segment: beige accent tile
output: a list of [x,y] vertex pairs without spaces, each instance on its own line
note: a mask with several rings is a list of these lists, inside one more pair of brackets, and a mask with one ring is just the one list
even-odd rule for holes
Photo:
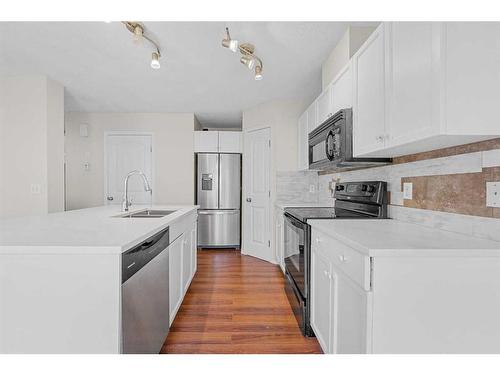
[[400,164],[422,160],[432,159],[436,158],[456,155],[481,151],[485,151],[495,149],[500,149],[500,138],[495,138],[495,139],[462,145],[452,147],[409,155],[393,158],[393,164]]
[[460,174],[414,177],[409,177],[402,178],[402,183],[409,182],[413,183],[413,200],[404,200],[404,207],[416,208],[454,213],[486,217],[493,217],[492,208],[486,206],[486,194],[485,189],[486,183],[491,177],[492,172],[488,171],[484,171],[481,173],[468,173]]

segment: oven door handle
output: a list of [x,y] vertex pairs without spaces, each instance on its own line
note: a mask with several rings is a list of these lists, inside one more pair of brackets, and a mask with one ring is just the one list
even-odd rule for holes
[[294,217],[291,215],[287,213],[285,213],[285,217],[288,222],[289,222],[294,226],[302,230],[304,230],[306,224],[298,220]]

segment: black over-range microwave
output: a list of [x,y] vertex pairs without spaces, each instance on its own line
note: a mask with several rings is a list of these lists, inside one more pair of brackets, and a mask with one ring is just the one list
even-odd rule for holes
[[353,157],[353,132],[352,109],[342,109],[326,120],[317,128],[309,134],[309,169],[318,170],[337,170],[345,168],[363,168],[367,167],[387,164],[393,161],[389,158],[357,158]]

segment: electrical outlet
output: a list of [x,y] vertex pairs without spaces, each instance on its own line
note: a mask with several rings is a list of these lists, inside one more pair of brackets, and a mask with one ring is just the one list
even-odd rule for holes
[[89,171],[90,169],[90,163],[88,162],[84,162],[84,169],[85,171]]
[[31,194],[40,194],[41,192],[41,185],[39,184],[31,184],[31,186],[30,188]]
[[315,186],[314,184],[310,184],[309,187],[309,191],[310,193],[314,193],[315,191]]
[[486,206],[489,207],[500,207],[500,182],[487,182],[486,185]]
[[403,186],[403,199],[406,199],[411,200],[412,198],[412,183],[404,183]]

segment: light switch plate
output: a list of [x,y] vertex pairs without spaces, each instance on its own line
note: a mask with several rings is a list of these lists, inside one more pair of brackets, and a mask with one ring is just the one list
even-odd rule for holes
[[489,207],[500,207],[500,182],[487,182],[486,185],[486,206]]
[[39,184],[31,184],[31,186],[30,188],[31,194],[40,194],[41,192],[41,185]]
[[403,186],[403,199],[406,199],[411,200],[412,198],[412,183],[404,183]]

